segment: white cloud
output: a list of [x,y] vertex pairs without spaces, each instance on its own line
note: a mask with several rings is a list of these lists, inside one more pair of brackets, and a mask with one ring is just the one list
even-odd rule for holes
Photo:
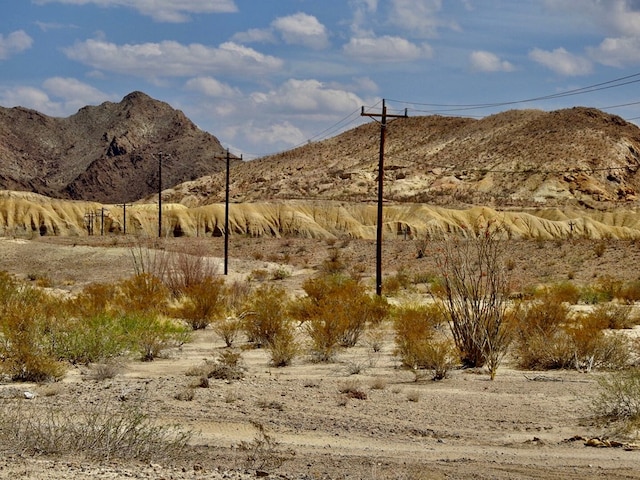
[[203,94],[209,97],[219,97],[226,98],[240,96],[240,91],[211,77],[198,77],[188,80],[184,86],[189,90]]
[[310,79],[304,80],[291,79],[282,84],[278,89],[267,92],[257,92],[252,95],[252,99],[262,112],[278,113],[289,112],[293,115],[300,114],[323,117],[332,114],[338,113],[342,114],[350,112],[364,104],[363,100],[356,95],[350,92],[333,88],[329,88],[319,81]]
[[286,43],[291,44],[300,44],[315,49],[322,49],[328,46],[328,35],[325,26],[318,21],[316,17],[303,13],[297,13],[292,15],[278,18],[272,22],[272,27],[279,32]]
[[33,39],[21,29],[10,34],[5,37],[0,33],[0,61],[8,58],[15,53],[19,53],[30,48],[33,43]]
[[533,60],[552,70],[558,74],[566,76],[572,76],[585,75],[592,72],[592,64],[588,59],[572,54],[563,48],[558,48],[552,51],[547,51],[536,48],[529,53],[529,57]]
[[266,125],[257,125],[252,122],[242,126],[243,136],[255,145],[266,146],[270,147],[282,145],[293,146],[301,144],[305,142],[306,138],[303,132],[288,121],[277,122]]
[[247,75],[258,75],[276,71],[282,67],[283,61],[275,57],[262,54],[250,48],[231,42],[222,43],[218,48],[197,44],[184,45],[174,41],[165,41],[158,43],[130,44],[119,45],[99,40],[90,39],[63,50],[69,58],[98,69],[149,78],[175,77],[199,75],[209,73],[221,73]]
[[342,47],[345,54],[357,60],[364,62],[405,62],[417,60],[421,58],[430,58],[432,55],[432,49],[428,44],[417,45],[401,37],[393,36],[384,36],[380,37],[369,36],[365,37],[352,37],[349,42]]
[[574,16],[578,16],[587,19],[594,24],[601,25],[608,29],[610,34],[624,36],[622,37],[640,35],[640,2],[633,0],[545,0],[545,4],[553,10],[569,13]]
[[390,19],[392,24],[419,35],[429,37],[433,37],[436,35],[438,26],[442,24],[438,19],[436,14],[442,9],[442,0],[392,0],[391,4],[392,8]]
[[596,48],[589,48],[588,53],[592,58],[602,64],[610,66],[621,67],[631,64],[640,64],[640,37],[625,37],[623,38],[607,38]]
[[244,32],[239,32],[234,34],[231,38],[231,40],[236,42],[243,43],[275,43],[276,39],[272,30],[270,29],[250,29]]
[[74,5],[82,5],[93,4],[102,7],[126,7],[133,8],[143,15],[150,16],[156,21],[163,22],[179,23],[188,21],[190,19],[189,14],[223,13],[232,13],[238,10],[233,0],[182,0],[178,1],[172,0],[34,0],[36,4],[58,3]]
[[514,66],[510,62],[502,60],[496,55],[490,52],[484,51],[475,51],[470,54],[470,60],[471,66],[474,71],[487,72],[509,72],[514,70]]
[[52,77],[44,81],[41,89],[29,86],[21,86],[0,90],[0,104],[7,106],[21,106],[36,110],[47,115],[60,117],[67,116],[77,112],[77,110],[89,104],[95,105],[114,98],[93,87],[73,78]]

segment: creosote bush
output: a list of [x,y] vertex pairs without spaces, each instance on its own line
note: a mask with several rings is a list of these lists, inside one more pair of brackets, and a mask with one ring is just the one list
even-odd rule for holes
[[522,368],[536,370],[573,368],[583,371],[589,371],[594,368],[621,369],[628,365],[630,357],[629,343],[624,336],[613,333],[605,333],[603,329],[607,327],[601,315],[588,314],[571,316],[566,304],[555,303],[548,299],[542,298],[534,301],[523,303],[514,320],[515,342],[515,352],[518,364]]
[[340,275],[325,275],[304,281],[303,288],[308,296],[298,299],[291,312],[304,326],[311,340],[311,347],[313,355],[320,361],[328,361],[332,360],[339,348],[352,347],[356,345],[368,324],[373,325],[379,324],[387,314],[389,308],[385,299],[377,297],[373,298],[367,292],[364,286],[357,279]]
[[619,422],[622,431],[635,432],[635,436],[640,425],[640,371],[637,367],[624,371],[611,373],[598,379],[599,387],[597,394],[593,397],[591,407],[594,414],[608,423]]
[[441,308],[435,304],[426,305],[407,305],[396,309],[393,314],[396,346],[395,354],[399,357],[404,367],[409,369],[413,372],[417,380],[423,376],[425,370],[431,371],[433,380],[445,379],[449,371],[458,360],[455,346],[444,330],[444,319]]
[[63,376],[66,367],[58,359],[53,351],[51,333],[55,324],[55,312],[58,304],[43,292],[27,285],[19,285],[7,274],[3,272],[0,275],[0,360],[0,371],[6,374],[14,381],[33,381],[38,382],[56,380]]
[[197,282],[192,282],[182,288],[178,304],[170,308],[170,312],[173,317],[182,319],[192,326],[193,331],[206,328],[214,319],[222,314],[224,307],[223,299],[224,291],[224,280],[220,278],[216,278],[208,276],[201,279]]

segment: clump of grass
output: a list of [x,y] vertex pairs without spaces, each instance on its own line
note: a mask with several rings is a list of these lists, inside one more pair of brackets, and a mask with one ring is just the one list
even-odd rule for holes
[[219,356],[214,360],[206,360],[204,364],[187,371],[187,376],[196,376],[201,378],[225,380],[228,381],[241,380],[244,376],[246,368],[242,360],[242,356],[239,352],[228,349],[220,352]]
[[359,381],[350,380],[345,382],[339,386],[339,392],[349,398],[361,400],[367,400],[368,396],[365,390],[361,386]]
[[139,406],[129,402],[119,403],[115,406],[108,403],[98,404],[86,403],[80,404],[72,411],[57,410],[53,407],[40,405],[32,407],[20,402],[3,402],[0,406],[0,443],[3,451],[18,454],[35,454],[60,455],[77,454],[103,461],[114,459],[133,459],[147,461],[158,459],[176,459],[183,455],[192,434],[178,427],[156,424]]
[[283,449],[278,441],[273,436],[269,434],[264,426],[258,422],[253,421],[251,422],[256,431],[256,436],[250,441],[242,441],[235,447],[243,456],[244,461],[242,466],[246,469],[253,469],[263,471],[277,468],[281,466],[295,455],[294,451],[290,449]]
[[640,370],[636,368],[619,372],[615,372],[599,378],[599,391],[592,400],[591,408],[595,415],[609,423],[613,421],[618,422],[622,430],[631,431],[636,430],[640,424]]

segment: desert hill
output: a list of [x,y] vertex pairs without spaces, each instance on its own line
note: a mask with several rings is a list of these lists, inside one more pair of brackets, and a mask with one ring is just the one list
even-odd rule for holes
[[[640,128],[618,117],[592,108],[577,107],[558,111],[520,110],[507,111],[478,120],[458,117],[424,116],[390,121],[387,129],[385,163],[385,199],[391,202],[415,202],[458,207],[485,205],[497,207],[583,206],[597,208],[634,204],[640,191]],[[236,201],[254,201],[272,199],[314,198],[347,201],[367,201],[375,199],[379,144],[379,125],[373,121],[335,137],[279,154],[236,165],[232,174],[231,193]],[[191,206],[221,201],[224,179],[220,174],[179,185],[166,193],[171,201]]]
[[133,92],[118,103],[106,102],[98,106],[86,106],[68,118],[53,118],[23,107],[9,108],[0,107],[0,189],[34,192],[52,197],[112,203],[135,201],[158,189],[158,153],[163,151],[163,185],[170,186],[224,169],[223,148],[215,137],[199,129],[181,112],[140,92]]

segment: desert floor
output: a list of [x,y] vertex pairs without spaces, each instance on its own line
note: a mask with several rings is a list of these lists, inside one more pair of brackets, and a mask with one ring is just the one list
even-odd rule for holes
[[[224,350],[224,344],[210,329],[194,333],[193,341],[152,362],[126,361],[119,375],[102,381],[93,379],[90,367],[71,368],[62,382],[44,385],[0,383],[1,398],[23,397],[25,390],[36,394],[35,398],[22,400],[35,409],[52,406],[73,411],[98,402],[127,402],[139,406],[159,423],[176,424],[194,433],[190,451],[183,456],[143,464],[115,459],[101,464],[82,458],[7,456],[0,458],[0,478],[57,479],[109,478],[188,479],[254,478],[258,475],[287,479],[535,479],[640,478],[640,454],[629,437],[618,439],[629,448],[596,448],[585,445],[586,439],[608,437],[617,440],[614,428],[596,424],[589,409],[602,372],[584,373],[573,371],[530,372],[513,369],[507,360],[493,382],[482,371],[454,370],[448,379],[434,383],[426,378],[416,383],[412,374],[399,368],[399,362],[393,355],[393,336],[389,327],[382,350],[375,353],[365,341],[339,354],[335,363],[318,364],[303,356],[286,368],[270,368],[266,351],[241,347],[247,375],[239,381],[211,380],[208,388],[190,388],[197,379],[185,373]],[[0,239],[0,268],[25,278],[46,278],[54,290],[73,292],[88,283],[109,281],[132,275],[131,250],[134,240],[46,238],[38,239]],[[640,247],[630,242],[609,242],[603,252],[588,241],[541,242],[515,242],[507,251],[515,284],[522,288],[541,282],[571,279],[588,284],[605,275],[636,280]],[[291,292],[299,292],[302,280],[313,274],[332,248],[340,248],[343,260],[368,278],[373,271],[374,245],[370,242],[234,238],[231,243],[230,278],[243,279],[255,271],[286,265],[292,275],[281,281]],[[414,242],[399,240],[385,244],[385,273],[401,268],[416,273],[431,272],[430,258],[417,260]],[[250,464],[238,444],[255,440],[259,423],[278,444],[260,453],[284,460],[279,467]],[[222,252],[222,239],[200,240],[219,263]],[[348,385],[366,393],[366,399],[350,398],[339,391]],[[180,239],[172,239],[163,248],[180,248]],[[180,394],[188,390],[195,393],[190,401]],[[405,296],[421,295],[419,285],[413,293],[401,292]]]

